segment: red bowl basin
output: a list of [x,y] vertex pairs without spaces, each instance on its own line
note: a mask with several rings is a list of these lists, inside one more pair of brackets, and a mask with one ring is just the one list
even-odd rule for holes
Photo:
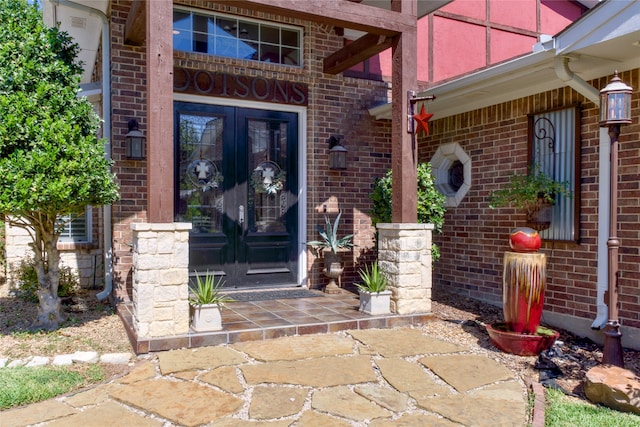
[[508,332],[505,323],[498,323],[485,326],[492,342],[496,347],[505,352],[523,356],[534,356],[551,347],[559,336],[559,332],[555,330],[553,335],[541,335],[525,334],[509,331]]

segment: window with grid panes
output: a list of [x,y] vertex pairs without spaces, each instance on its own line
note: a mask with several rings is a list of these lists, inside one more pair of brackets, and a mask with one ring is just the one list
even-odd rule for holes
[[214,13],[205,14],[184,9],[174,9],[173,18],[173,45],[175,50],[208,54],[212,55],[274,63],[302,67],[301,47],[302,43],[302,30],[296,27]]

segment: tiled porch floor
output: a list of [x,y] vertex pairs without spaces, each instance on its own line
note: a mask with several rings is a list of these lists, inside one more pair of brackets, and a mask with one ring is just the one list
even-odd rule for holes
[[204,333],[191,332],[180,336],[152,339],[138,339],[133,328],[133,303],[126,303],[118,305],[118,311],[123,321],[134,351],[138,354],[180,348],[188,348],[245,341],[269,339],[284,336],[334,332],[342,330],[355,329],[388,328],[420,324],[432,319],[431,313],[403,315],[392,314],[372,316],[359,312],[359,300],[356,294],[344,290],[339,294],[326,294],[316,290],[319,297],[282,299],[261,301],[228,303],[222,310],[223,331]]

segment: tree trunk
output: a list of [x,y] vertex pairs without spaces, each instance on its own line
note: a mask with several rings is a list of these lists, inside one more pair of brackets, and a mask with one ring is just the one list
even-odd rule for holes
[[61,323],[62,323],[66,320],[64,316],[62,316],[61,301],[56,292],[52,294],[51,289],[44,289],[41,286],[37,292],[39,303],[37,316],[30,329],[33,330],[44,330],[51,331],[59,328]]
[[32,222],[34,230],[34,241],[32,247],[34,251],[34,263],[39,284],[37,293],[39,301],[38,314],[30,329],[51,331],[59,328],[66,319],[62,314],[61,301],[58,295],[58,290],[60,273],[59,266],[60,256],[57,247],[58,235],[55,231],[56,221],[55,217],[51,218],[43,214],[36,215],[37,221]]

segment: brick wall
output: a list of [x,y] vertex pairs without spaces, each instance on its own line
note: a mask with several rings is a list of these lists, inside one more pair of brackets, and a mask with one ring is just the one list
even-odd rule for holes
[[[448,209],[442,234],[434,234],[434,241],[441,246],[442,258],[434,268],[434,289],[449,289],[461,294],[500,305],[502,300],[502,255],[508,248],[508,235],[511,229],[522,225],[525,215],[511,208],[488,209],[489,193],[499,188],[513,171],[524,173],[527,168],[527,115],[558,107],[569,107],[576,103],[581,103],[581,129],[580,230],[579,243],[544,242],[541,250],[548,255],[548,285],[544,308],[557,313],[593,320],[596,316],[598,199],[598,160],[599,140],[598,107],[571,89],[564,88],[467,113],[430,122],[431,135],[420,142],[420,159],[427,162],[441,143],[458,142],[472,159],[472,188],[458,207]],[[640,197],[640,115],[639,96],[636,89],[632,105],[634,124],[623,127],[620,137],[619,221],[620,255],[620,316],[624,326],[640,327]],[[627,83],[635,88],[640,87],[639,69],[619,76]],[[609,82],[608,77],[590,82],[595,87],[603,87]]]
[[[284,23],[304,27],[304,68],[299,68],[227,58],[218,58],[202,54],[174,52],[174,66],[306,83],[309,88],[306,137],[307,141],[307,240],[318,239],[316,226],[324,223],[324,212],[331,216],[343,211],[339,234],[355,234],[356,250],[343,257],[346,269],[342,282],[347,285],[356,280],[359,263],[373,260],[374,231],[368,215],[371,205],[369,198],[374,177],[382,176],[391,165],[390,123],[373,121],[366,110],[372,106],[387,101],[388,86],[381,82],[326,75],[322,73],[322,59],[342,46],[342,37],[335,34],[332,27],[219,5],[200,0],[183,0],[176,4]],[[111,43],[112,47],[112,123],[114,171],[117,175],[122,199],[113,206],[114,260],[114,290],[119,299],[131,299],[131,222],[146,222],[147,187],[146,178],[146,162],[125,160],[123,143],[129,118],[136,118],[140,123],[140,130],[146,133],[145,50],[141,48],[124,45],[124,29],[131,2],[127,0],[113,0],[112,5]],[[348,170],[331,172],[328,167],[328,138],[333,135],[344,136],[343,142],[348,151]],[[312,287],[323,287],[327,280],[322,274],[322,260],[318,260],[312,250],[308,251],[309,283]]]
[[124,137],[128,131],[127,122],[134,118],[138,120],[142,132],[147,134],[146,111],[146,71],[145,67],[146,55],[145,48],[124,45],[124,31],[131,1],[116,0],[112,2],[111,13],[111,50],[112,58],[111,67],[112,91],[111,95],[112,111],[112,157],[114,161],[113,171],[116,175],[120,190],[120,200],[114,204],[112,209],[113,239],[114,293],[117,300],[131,299],[132,276],[131,272],[133,239],[130,224],[137,222],[146,222],[147,196],[146,161],[128,160],[124,158]]

